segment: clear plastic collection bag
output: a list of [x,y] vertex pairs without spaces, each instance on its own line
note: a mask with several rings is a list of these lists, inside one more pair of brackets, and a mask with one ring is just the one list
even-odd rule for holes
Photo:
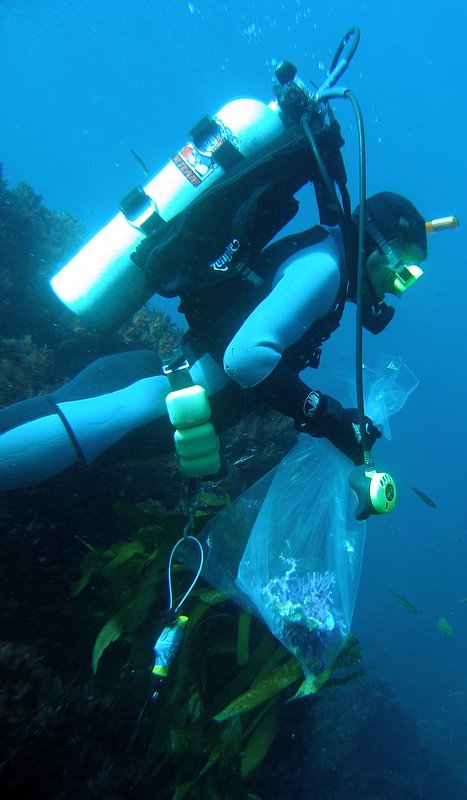
[[306,673],[324,670],[328,659],[334,658],[343,640],[349,632],[360,572],[366,524],[355,520],[353,512],[355,504],[352,492],[348,484],[349,461],[327,441],[302,435],[298,443],[277,468],[254,524],[237,572],[237,584],[253,603],[273,633],[301,662]]
[[[325,440],[303,435],[279,465],[218,514],[203,531],[206,546],[205,577],[220,590],[262,617],[272,632],[300,661],[306,676],[323,671],[333,660],[350,630],[360,575],[363,554],[366,524],[355,520],[356,498],[347,481],[354,464]],[[375,369],[365,368],[366,413],[389,435],[388,417],[400,409],[418,382],[400,358],[387,358]]]

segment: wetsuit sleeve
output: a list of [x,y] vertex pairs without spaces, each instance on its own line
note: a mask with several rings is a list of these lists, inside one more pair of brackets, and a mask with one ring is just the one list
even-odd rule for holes
[[224,356],[224,370],[244,388],[252,388],[267,378],[278,365],[285,350],[297,342],[314,323],[323,318],[334,308],[340,285],[340,273],[338,261],[332,248],[323,243],[319,246],[307,247],[282,264],[278,271],[274,287],[270,293],[251,313],[227,347]]

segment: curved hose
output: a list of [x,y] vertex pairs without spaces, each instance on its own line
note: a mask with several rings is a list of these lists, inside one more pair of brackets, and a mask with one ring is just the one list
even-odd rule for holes
[[199,566],[194,578],[181,599],[173,610],[176,614],[194,587],[202,571],[204,560],[204,554],[202,546],[198,539],[191,535],[185,535],[177,541],[172,549],[168,564],[168,581],[169,603],[169,610],[172,610],[173,604],[173,597],[171,573],[172,563],[176,549],[184,542],[191,541],[196,544],[199,549],[200,555]]
[[[358,237],[357,279],[356,288],[356,329],[355,352],[355,372],[358,416],[365,464],[371,466],[373,465],[364,418],[363,369],[363,357],[362,353],[363,331],[362,317],[363,313],[363,292],[365,237],[366,191],[366,160],[364,126],[362,112],[357,100],[350,90],[337,87],[335,89],[327,88],[321,92],[321,99],[326,101],[332,98],[346,99],[350,101],[356,117],[357,123],[359,162],[359,204]],[[334,184],[328,173],[314,138],[308,119],[305,116],[302,120],[302,125],[318,166],[321,176],[329,194],[335,203],[341,221],[345,221],[345,215],[337,196]],[[334,60],[338,57],[340,52],[339,48]],[[345,45],[345,36],[341,48]]]
[[332,74],[338,63],[342,53],[349,42],[351,42],[345,57],[347,64],[350,62],[354,55],[360,40],[360,31],[358,27],[354,26],[344,35],[337,49],[328,72]]
[[[323,97],[325,92],[334,85],[347,68],[357,48],[360,38],[360,30],[356,27],[352,27],[345,35],[341,41],[334,57],[326,79],[315,95],[315,101],[320,101]],[[348,51],[343,57],[342,54],[346,47]]]
[[308,119],[304,116],[301,121],[305,134],[319,169],[320,175],[326,187],[328,193],[335,205],[335,207],[341,223],[345,223],[345,214],[336,192],[334,184],[330,177],[319,150]]
[[370,450],[368,446],[368,437],[364,422],[363,363],[362,347],[363,333],[362,315],[363,311],[363,279],[365,244],[366,191],[366,158],[364,128],[362,112],[358,102],[350,91],[346,89],[345,96],[351,103],[357,119],[357,127],[359,158],[359,202],[358,235],[357,281],[356,286],[356,329],[355,352],[355,373],[358,414],[365,464],[369,465],[373,463]]

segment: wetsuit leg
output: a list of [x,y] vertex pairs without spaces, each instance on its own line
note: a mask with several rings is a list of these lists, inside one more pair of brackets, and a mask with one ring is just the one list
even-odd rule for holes
[[[79,457],[75,447],[59,416],[49,407],[44,409],[44,416],[34,418],[3,432],[0,436],[0,491],[5,491],[34,484],[53,476],[75,463]],[[13,405],[11,414],[9,409],[0,410],[0,421],[4,424],[14,424],[17,409]],[[26,401],[22,410],[27,414],[29,405],[33,418],[38,407],[33,401]]]
[[[164,399],[171,388],[165,375],[151,374],[160,365],[155,355],[143,350],[100,359],[91,365],[66,386],[48,396],[20,403],[0,411],[0,491],[23,487],[49,478],[80,460],[89,463],[130,433],[153,423],[159,423],[161,429],[171,430]],[[229,382],[222,369],[210,356],[204,355],[190,369],[193,380],[204,386],[211,396],[224,388]],[[159,455],[156,441],[154,455]]]

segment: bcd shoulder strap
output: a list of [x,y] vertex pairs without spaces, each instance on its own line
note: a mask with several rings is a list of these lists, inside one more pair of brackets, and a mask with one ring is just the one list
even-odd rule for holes
[[[248,264],[298,212],[298,202],[293,195],[308,182],[314,182],[317,188],[320,184],[320,175],[308,144],[298,126],[288,133],[285,141],[235,165],[187,209],[149,235],[130,257],[145,271],[148,282],[159,294],[170,297],[222,283],[239,273],[250,280]],[[322,141],[325,160],[331,162],[330,154],[336,144],[339,157],[340,140],[331,147],[330,135]],[[253,284],[257,277],[253,274]]]

